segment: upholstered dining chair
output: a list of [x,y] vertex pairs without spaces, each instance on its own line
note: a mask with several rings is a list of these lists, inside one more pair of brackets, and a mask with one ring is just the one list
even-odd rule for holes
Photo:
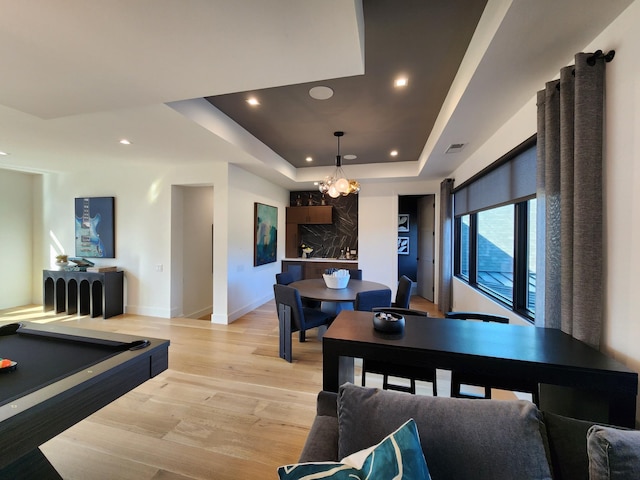
[[354,310],[363,311],[372,311],[373,308],[378,307],[391,307],[391,299],[392,293],[390,289],[381,289],[379,290],[370,290],[357,293],[354,303]]
[[[492,398],[491,388],[501,388],[501,382],[500,378],[483,373],[454,370],[451,375],[451,396],[461,398],[484,399],[488,399]],[[486,322],[495,322],[505,324],[509,323],[508,317],[478,312],[446,312],[444,318],[463,320],[472,320]],[[513,388],[513,379],[510,380],[508,389],[532,394],[533,403],[539,404],[538,389],[538,385],[530,382],[522,378],[519,384],[517,390]],[[485,393],[474,393],[463,390],[463,385],[481,387]]]
[[[383,389],[400,391],[415,394],[416,392],[416,381],[423,381],[431,383],[433,396],[437,396],[437,373],[436,369],[396,365],[383,360],[363,360],[361,384],[365,386],[367,373],[375,373],[383,376]],[[429,317],[427,312],[413,309],[381,306],[372,308],[372,312],[381,312],[424,317]],[[408,379],[409,386],[390,382],[389,377]]]
[[410,278],[405,275],[402,275],[399,280],[397,289],[396,294],[395,300],[391,305],[395,307],[405,308],[409,308],[411,294],[412,282]]
[[303,279],[302,269],[302,265],[294,264],[289,264],[284,268],[286,268],[285,272],[290,273],[293,279],[292,281],[298,281]]
[[[301,279],[301,272],[291,267],[300,267],[297,265],[290,265],[287,271],[276,274],[276,283],[280,285],[288,285],[293,282]],[[313,308],[316,309],[320,309],[321,305],[320,301],[303,298],[302,301],[303,307]]]
[[362,269],[348,269],[350,276],[351,279],[360,280],[362,280],[363,272],[362,274]]
[[279,322],[280,350],[280,357],[292,362],[291,341],[291,334],[299,330],[299,341],[303,343],[306,339],[305,333],[308,329],[325,326],[330,324],[334,317],[320,310],[306,307],[303,307],[300,295],[297,289],[284,285],[274,284],[274,293]]
[[286,271],[286,272],[277,273],[275,277],[276,277],[276,283],[280,285],[288,285],[293,282],[295,281],[293,276],[290,272]]

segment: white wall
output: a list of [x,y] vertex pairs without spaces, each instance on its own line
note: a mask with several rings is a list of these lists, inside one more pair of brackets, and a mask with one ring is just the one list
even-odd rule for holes
[[640,60],[637,55],[640,42],[640,31],[637,27],[640,22],[640,2],[634,2],[612,25],[585,50],[590,51],[616,49],[615,59],[607,65],[606,94],[605,164],[604,168],[605,202],[605,301],[603,350],[635,370],[640,372],[640,323],[637,317],[637,293],[640,289],[640,253],[637,248],[640,231],[640,171],[638,164],[640,157]]
[[34,197],[34,184],[38,184],[35,175],[9,171],[4,171],[0,176],[0,263],[3,272],[0,276],[0,310],[18,305],[26,305],[31,303],[32,287],[31,277],[32,273],[32,248],[34,221],[33,201]]
[[[511,119],[496,132],[491,139],[471,154],[469,159],[456,170],[451,177],[455,179],[455,185],[460,185],[469,178],[536,133],[536,108],[533,100],[526,105]],[[466,283],[453,279],[453,302],[452,309],[460,311],[482,311],[499,315],[507,316],[512,324],[532,325],[520,316],[491,300],[477,290],[469,287]]]
[[[236,319],[273,298],[273,285],[275,281],[275,274],[281,271],[281,260],[285,255],[285,220],[286,208],[289,204],[289,191],[264,180],[235,166],[229,166],[229,215],[233,220],[228,223],[228,241],[230,245],[228,259],[228,302],[229,322]],[[278,207],[278,232],[277,237],[278,247],[277,262],[255,267],[253,265],[254,251],[253,247],[254,237],[254,206],[255,202]]]
[[[41,250],[44,260],[39,269],[52,267],[56,254],[61,251],[74,256],[74,235],[73,222],[75,197],[90,196],[115,196],[115,213],[116,259],[98,259],[95,264],[114,264],[125,270],[126,295],[125,299],[126,311],[130,313],[163,317],[170,317],[171,237],[171,184],[200,184],[207,180],[214,185],[219,177],[226,184],[227,166],[222,163],[212,163],[205,165],[191,165],[187,168],[132,166],[125,168],[112,168],[107,165],[94,168],[89,172],[76,172],[72,174],[51,174],[43,176],[43,231],[47,232],[42,238],[43,244],[34,250]],[[162,271],[157,271],[157,265],[162,265]],[[226,194],[226,186],[219,189]],[[226,206],[226,198],[219,202]],[[41,296],[34,299],[41,303]]]
[[[635,2],[590,44],[583,51],[616,50],[616,57],[607,65],[606,86],[606,114],[604,164],[605,256],[604,329],[601,350],[625,364],[636,372],[640,371],[640,323],[637,312],[636,297],[640,287],[640,250],[636,247],[640,238],[640,171],[638,164],[640,157],[640,116],[640,60],[637,55],[640,42],[640,2]],[[453,174],[458,184],[536,132],[535,92],[532,92],[531,101]],[[486,300],[478,293],[459,282],[454,282],[454,306],[458,309],[476,309],[480,304],[488,311]],[[640,404],[637,415],[640,419]]]
[[[280,271],[280,262],[253,268],[253,215],[254,201],[279,207],[279,259],[284,256],[285,208],[288,203],[288,191],[241,169],[224,163],[213,163],[205,165],[190,165],[177,168],[160,166],[153,168],[131,166],[124,171],[104,166],[85,172],[57,175],[44,175],[43,195],[45,199],[44,230],[52,232],[55,242],[47,240],[41,248],[46,256],[43,268],[51,267],[60,248],[54,248],[58,243],[66,253],[74,254],[73,198],[84,196],[114,196],[116,207],[116,259],[97,260],[96,264],[115,264],[125,270],[126,284],[126,312],[161,317],[171,317],[172,236],[171,214],[172,204],[172,185],[213,185],[214,251],[213,309],[212,322],[227,324],[271,298],[275,274]],[[162,265],[162,271],[157,271],[157,265]]]

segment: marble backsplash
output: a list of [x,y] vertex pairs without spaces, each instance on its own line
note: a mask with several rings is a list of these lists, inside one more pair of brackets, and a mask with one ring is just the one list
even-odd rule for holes
[[358,195],[341,196],[335,199],[316,191],[305,191],[301,192],[290,192],[291,206],[297,206],[298,200],[301,206],[312,205],[320,205],[324,204],[333,206],[333,225],[300,225],[299,230],[301,242],[314,248],[311,257],[338,258],[348,250],[358,250]]

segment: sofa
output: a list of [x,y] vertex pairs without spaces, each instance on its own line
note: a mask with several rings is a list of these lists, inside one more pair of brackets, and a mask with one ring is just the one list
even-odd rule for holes
[[[362,387],[347,383],[341,386],[338,393],[321,391],[317,397],[317,413],[297,464],[279,468],[280,479],[315,478],[386,478],[432,478],[436,480],[477,480],[572,479],[615,480],[640,478],[640,431],[623,429],[565,417],[541,411],[531,402],[519,400],[507,401],[465,399],[422,396]],[[415,437],[413,452],[402,454],[395,467],[403,470],[402,474],[360,475],[358,468],[366,468],[359,464],[351,476],[312,475],[305,477],[303,466],[307,469],[322,462],[333,467],[326,469],[336,473],[344,460],[365,452],[369,462],[374,455],[370,453],[385,443],[391,446],[391,457],[405,447],[392,436],[400,430]],[[406,463],[411,455],[425,466]],[[375,461],[381,461],[385,455],[379,450]],[[412,430],[406,431],[408,420],[412,425]],[[373,467],[365,463],[370,473]]]

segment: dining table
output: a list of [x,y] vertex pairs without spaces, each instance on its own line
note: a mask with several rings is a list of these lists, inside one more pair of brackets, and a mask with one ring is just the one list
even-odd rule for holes
[[334,302],[338,303],[345,302],[354,302],[358,293],[362,292],[385,289],[389,289],[389,287],[381,283],[364,280],[350,279],[346,287],[337,289],[327,287],[323,278],[316,279],[308,279],[296,281],[288,285],[298,290],[301,297],[306,299],[324,302]]
[[354,358],[392,360],[394,364],[414,368],[477,371],[500,378],[500,388],[516,391],[523,379],[538,384],[540,408],[557,414],[634,428],[639,374],[616,360],[557,329],[406,315],[404,330],[401,334],[385,334],[373,329],[373,313],[345,310],[340,312],[323,337],[323,390],[337,392],[341,384],[354,381]]

